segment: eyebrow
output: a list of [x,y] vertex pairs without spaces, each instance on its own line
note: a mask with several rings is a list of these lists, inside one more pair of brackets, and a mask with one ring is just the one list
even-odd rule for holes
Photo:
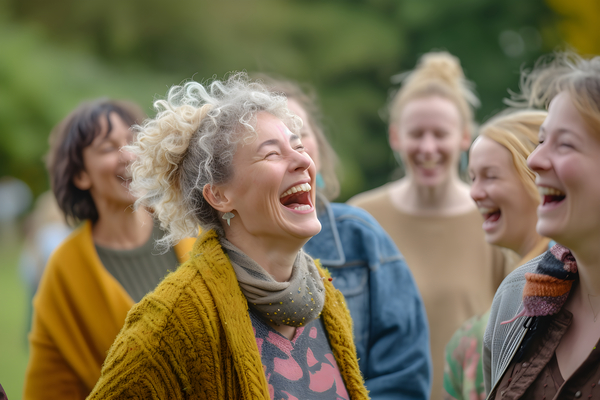
[[[553,131],[557,134],[561,134],[568,133],[575,134],[575,131],[565,127],[561,128],[559,128]],[[543,132],[545,133],[547,132],[543,125],[539,127],[539,132]]]
[[[269,139],[262,143],[258,146],[257,151],[258,151],[263,147],[271,145],[277,145],[281,142],[277,139]],[[296,140],[300,140],[300,138],[298,135],[294,134],[293,134],[289,136],[289,140],[290,144],[291,142]]]

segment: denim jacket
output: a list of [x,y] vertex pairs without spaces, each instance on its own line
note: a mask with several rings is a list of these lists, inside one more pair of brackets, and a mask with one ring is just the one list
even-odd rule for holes
[[372,399],[429,399],[432,374],[427,317],[421,298],[411,273],[403,257],[390,237],[367,211],[345,204],[329,202],[318,196],[318,217],[323,229],[304,246],[305,251],[327,268],[333,278],[333,283],[344,295],[351,314],[359,365]]

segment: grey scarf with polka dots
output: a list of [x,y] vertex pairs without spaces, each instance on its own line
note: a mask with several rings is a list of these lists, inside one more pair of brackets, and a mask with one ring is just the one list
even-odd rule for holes
[[258,312],[265,320],[280,325],[287,325],[297,327],[303,326],[312,320],[318,318],[324,305],[325,293],[323,282],[312,258],[302,250],[299,251],[292,269],[292,274],[288,282],[278,282],[263,268],[225,238],[220,238],[221,245],[228,255],[237,277],[240,287],[250,306]]

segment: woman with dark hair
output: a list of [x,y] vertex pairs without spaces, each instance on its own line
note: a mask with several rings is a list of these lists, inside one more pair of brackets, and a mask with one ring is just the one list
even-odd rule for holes
[[99,100],[82,104],[60,123],[52,132],[47,162],[53,192],[61,210],[71,224],[82,223],[58,248],[49,260],[35,297],[32,330],[30,334],[30,357],[26,374],[24,399],[58,398],[65,399],[84,399],[90,392],[98,378],[107,351],[120,329],[131,306],[156,286],[168,271],[176,268],[191,248],[190,239],[163,254],[158,254],[154,249],[154,240],[163,236],[161,230],[154,226],[152,215],[142,209],[134,211],[132,207],[135,200],[128,188],[130,177],[127,168],[133,156],[122,147],[133,141],[131,125],[143,121],[144,115],[137,105],[128,102],[107,100]]
[[514,271],[503,282],[496,293],[484,339],[483,360],[484,378],[490,399],[600,399],[600,258],[600,181],[597,176],[600,169],[600,57],[585,59],[573,54],[564,53],[539,63],[532,72],[524,74],[522,82],[523,96],[529,107],[548,107],[548,115],[539,131],[539,144],[526,161],[536,175],[535,182],[542,199],[538,207],[537,232],[558,242],[550,250]]
[[265,76],[260,76],[270,89],[286,95],[289,109],[303,120],[301,135],[306,151],[314,161],[318,171],[316,205],[318,218],[322,226],[321,231],[304,245],[304,250],[327,267],[333,278],[333,285],[344,294],[353,320],[353,328],[360,368],[371,399],[401,398],[406,399],[429,399],[431,380],[431,360],[427,319],[422,300],[408,266],[392,240],[375,219],[364,210],[347,204],[329,202],[338,196],[339,186],[335,171],[336,155],[323,133],[315,96],[307,94],[297,83]]

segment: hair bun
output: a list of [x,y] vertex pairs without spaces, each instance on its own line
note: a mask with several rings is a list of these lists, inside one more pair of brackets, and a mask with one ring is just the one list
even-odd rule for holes
[[459,85],[465,78],[459,59],[449,53],[444,51],[445,52],[431,52],[425,54],[420,58],[412,78],[419,80],[440,79],[453,86]]

